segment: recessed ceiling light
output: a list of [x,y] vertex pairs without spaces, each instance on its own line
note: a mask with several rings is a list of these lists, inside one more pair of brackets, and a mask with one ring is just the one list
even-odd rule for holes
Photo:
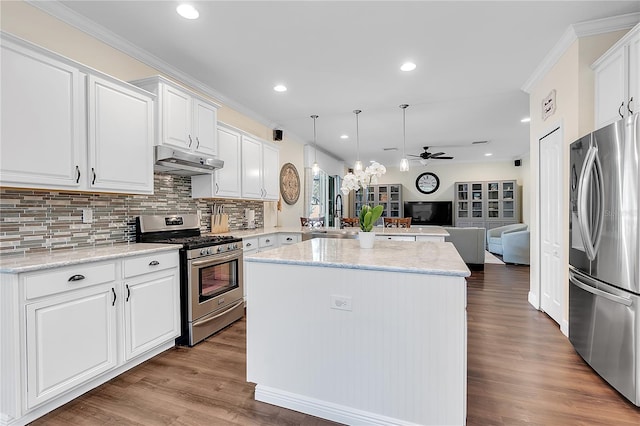
[[416,64],[412,62],[405,62],[401,67],[400,69],[403,71],[412,71],[416,69]]
[[484,156],[488,156],[486,157],[491,156],[494,154],[490,153],[485,153]]
[[283,92],[287,91],[287,87],[283,85],[279,84],[279,85],[274,86],[273,90],[277,91],[278,92]]
[[192,5],[186,4],[180,4],[176,9],[177,13],[181,16],[187,19],[194,20],[192,19],[197,19],[199,16],[199,12]]
[[344,134],[339,137],[342,139],[348,139],[349,137],[348,135]]
[[520,120],[523,123],[527,123],[531,121],[530,117],[526,117]]

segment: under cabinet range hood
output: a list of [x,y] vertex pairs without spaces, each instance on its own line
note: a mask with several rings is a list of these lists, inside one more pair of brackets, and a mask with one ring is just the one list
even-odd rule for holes
[[154,171],[186,176],[209,174],[213,173],[214,171],[223,167],[224,161],[211,157],[204,157],[187,152],[164,146],[155,146],[155,162]]

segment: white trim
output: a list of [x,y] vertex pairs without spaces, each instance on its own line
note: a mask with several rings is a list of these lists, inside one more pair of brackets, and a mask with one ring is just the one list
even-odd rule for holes
[[341,405],[284,391],[257,384],[255,390],[255,400],[271,404],[340,423],[354,425],[377,425],[384,426],[388,425],[409,426],[417,424],[365,411],[359,410]]
[[567,337],[569,337],[569,324],[567,319],[563,319],[562,324],[561,322],[560,328],[561,332]]
[[532,90],[552,68],[564,54],[569,47],[579,38],[633,28],[640,20],[640,13],[631,13],[623,15],[606,18],[574,24],[568,27],[560,39],[548,53],[521,88],[525,92],[530,94]]
[[537,294],[531,291],[529,291],[528,294],[528,301],[536,310],[540,310],[539,299]]
[[218,101],[269,128],[282,128],[282,126],[268,119],[198,80],[123,38],[65,6],[57,0],[46,1],[24,0],[30,5],[37,8],[95,38],[172,78]]

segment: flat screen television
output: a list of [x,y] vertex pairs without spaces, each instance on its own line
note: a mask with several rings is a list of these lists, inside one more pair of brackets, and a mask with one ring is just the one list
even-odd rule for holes
[[452,209],[452,201],[423,201],[415,202],[412,201],[408,202],[404,202],[404,217],[412,217],[412,225],[427,225],[450,226],[453,224]]

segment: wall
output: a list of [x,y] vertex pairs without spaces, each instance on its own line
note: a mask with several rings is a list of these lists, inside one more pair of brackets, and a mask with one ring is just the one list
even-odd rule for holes
[[[191,198],[191,181],[189,177],[154,174],[154,195],[98,194],[91,193],[0,188],[0,208],[2,212],[0,223],[0,255],[19,255],[56,250],[135,242],[135,219],[138,215],[188,213],[201,215],[201,232],[209,232],[213,200],[195,200]],[[253,208],[256,212],[256,226],[261,227],[263,222],[261,201],[214,200],[224,206],[224,210],[229,216],[229,226],[231,230],[243,229],[246,225],[244,221],[244,208]],[[93,213],[93,224],[82,223],[82,209],[91,209]]]
[[[538,140],[558,126],[562,126],[565,150],[564,154],[565,166],[562,172],[564,177],[563,182],[569,182],[568,160],[569,156],[569,144],[585,134],[594,130],[594,74],[589,66],[628,31],[617,31],[599,35],[580,38],[571,45],[553,67],[530,91],[530,166],[532,183],[530,196],[531,262],[531,272],[529,300],[537,308],[539,307],[540,281],[539,204],[540,206],[539,181],[539,167]],[[556,92],[556,112],[544,122],[541,117],[541,102],[554,88]],[[568,249],[565,244],[562,254],[564,261],[562,283],[568,283]],[[568,285],[563,289],[565,305],[563,311],[563,330],[565,330],[568,314]],[[568,185],[563,185],[562,203],[564,211],[568,211]],[[568,236],[568,214],[562,218],[565,241]]]

